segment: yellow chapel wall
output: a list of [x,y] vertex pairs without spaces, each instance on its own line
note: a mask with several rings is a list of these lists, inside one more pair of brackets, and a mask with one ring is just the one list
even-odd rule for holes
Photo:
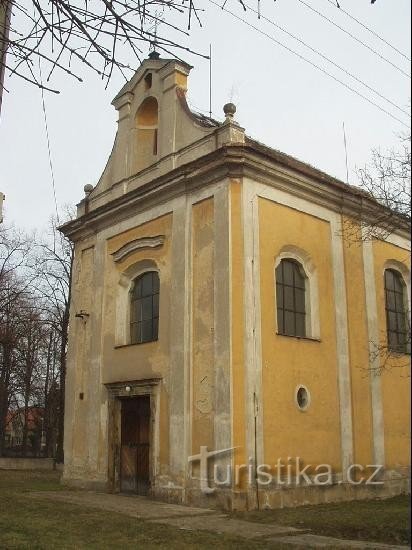
[[[342,447],[339,403],[334,283],[331,230],[330,224],[326,220],[259,197],[259,265],[260,274],[263,416],[263,445],[265,462],[272,465],[278,457],[299,456],[307,463],[329,463],[340,472]],[[365,465],[374,463],[374,438],[378,437],[373,429],[372,390],[369,356],[368,310],[365,285],[369,284],[364,265],[364,246],[361,242],[351,243],[339,238],[342,248],[348,336],[348,355],[353,455],[350,462]],[[317,269],[319,292],[320,342],[276,335],[276,307],[274,269],[275,259],[285,245],[294,245],[308,253]],[[242,200],[243,186],[236,182],[231,182],[231,258],[232,280],[231,309],[232,327],[233,441],[235,448],[235,464],[246,463],[247,416],[245,387],[244,320],[245,313],[244,290],[244,245],[242,235],[244,216]],[[404,370],[393,368],[382,374],[381,385],[385,440],[385,467],[390,469],[409,464],[410,402],[409,385],[410,379]],[[373,247],[380,335],[386,338],[386,323],[384,303],[383,274],[385,262],[392,259],[405,263],[409,252],[388,242],[374,242]],[[311,394],[311,404],[307,412],[298,411],[294,401],[294,390],[299,383],[307,386]],[[403,364],[411,359],[404,356]]]
[[[215,427],[216,393],[215,369],[216,343],[215,324],[220,320],[220,326],[229,313],[221,312],[216,318],[215,303],[217,290],[215,281],[216,265],[216,214],[222,217],[224,210],[219,203],[216,208],[214,196],[209,194],[208,198],[192,202],[184,224],[188,224],[189,240],[175,241],[178,233],[181,237],[185,233],[178,209],[110,237],[106,242],[103,302],[101,380],[104,384],[156,378],[160,379],[158,473],[168,475],[170,471],[170,464],[177,459],[173,452],[179,452],[179,459],[187,465],[187,457],[183,457],[185,450],[181,445],[178,450],[172,451],[171,402],[176,400],[189,403],[186,420],[189,431],[184,433],[189,445],[187,454],[198,454],[200,446],[207,445],[210,450],[215,448]],[[159,270],[160,288],[159,337],[157,341],[141,344],[118,344],[116,331],[119,324],[126,324],[127,332],[126,310],[118,311],[118,293],[122,283],[122,277],[140,264],[144,266],[148,262]],[[177,344],[186,355],[186,342],[182,339],[177,342],[173,340],[173,325],[187,323],[185,318],[173,316],[173,305],[178,299],[182,304],[187,298],[190,302],[188,321],[190,348],[190,372],[180,391],[171,380],[171,350]],[[164,244],[155,248],[145,247],[132,252],[119,261],[114,261],[113,254],[127,244],[137,240],[162,235]],[[188,280],[173,280],[174,266],[184,264],[190,258],[188,265]],[[107,451],[107,438],[102,436],[100,454],[105,457]],[[183,286],[190,295],[178,297],[175,290]],[[220,271],[228,258],[221,258],[218,262]],[[186,368],[183,362],[177,366],[182,371]],[[196,475],[198,465],[194,465],[192,474]],[[223,446],[229,447],[230,441]]]
[[[107,270],[105,280],[105,293],[103,335],[102,383],[157,378],[167,379],[169,372],[169,351],[171,275],[171,250],[172,214],[167,214],[112,237],[107,243]],[[159,336],[158,341],[139,344],[116,346],[114,328],[117,323],[125,323],[124,312],[121,319],[117,318],[116,303],[120,275],[132,266],[148,259],[155,263],[159,271],[160,285],[159,318]],[[162,435],[159,439],[159,467],[161,473],[166,470],[169,462],[169,433],[168,388],[162,382],[160,395],[159,431]],[[154,236],[164,236],[164,243],[161,247],[139,249],[125,257],[122,261],[115,263],[110,255],[132,240]],[[107,446],[107,440],[102,443]]]
[[210,449],[214,449],[214,408],[215,404],[214,393],[215,387],[214,370],[215,366],[214,345],[215,341],[214,330],[214,286],[215,240],[214,201],[213,197],[194,204],[192,208],[192,349],[192,380],[191,384],[192,400],[192,425],[191,429],[192,453],[197,454],[201,446],[206,446]]
[[[313,216],[264,199],[259,199],[261,311],[262,367],[264,450],[265,463],[274,464],[278,458],[300,457],[305,464],[329,463],[337,472],[341,469],[340,421],[333,274],[331,244],[331,229],[328,223]],[[317,271],[319,299],[320,341],[276,335],[275,260],[285,245],[294,245],[305,251],[310,257]],[[299,410],[294,401],[295,389],[300,384],[306,385],[311,395],[311,405],[305,412]]]

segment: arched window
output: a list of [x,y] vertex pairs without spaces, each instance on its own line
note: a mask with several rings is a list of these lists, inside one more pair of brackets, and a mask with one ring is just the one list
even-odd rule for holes
[[142,343],[154,341],[158,339],[159,312],[159,276],[157,272],[151,271],[143,274],[136,279],[131,290],[130,331],[132,344]]
[[384,274],[386,318],[387,326],[387,338],[389,350],[401,353],[408,353],[410,350],[410,342],[407,318],[407,311],[405,291],[406,287],[402,275],[397,271],[393,269],[386,269]]
[[282,259],[276,269],[276,291],[277,313],[277,323],[278,333],[283,335],[305,337],[306,333],[306,276],[302,266],[295,259]]

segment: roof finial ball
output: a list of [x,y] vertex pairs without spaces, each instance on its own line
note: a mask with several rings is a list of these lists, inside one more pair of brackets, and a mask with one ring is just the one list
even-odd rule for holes
[[94,188],[92,184],[86,184],[84,187],[84,192],[86,197],[88,197],[90,195]]
[[154,49],[149,53],[148,58],[152,60],[156,60],[160,59],[160,54]]
[[228,103],[223,106],[223,110],[227,121],[232,121],[236,112],[236,106],[232,103]]

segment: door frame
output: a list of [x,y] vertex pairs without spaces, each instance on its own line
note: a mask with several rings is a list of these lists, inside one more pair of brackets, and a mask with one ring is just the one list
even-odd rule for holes
[[150,484],[149,495],[155,482],[158,471],[159,449],[159,423],[160,401],[160,390],[161,378],[154,379],[148,379],[118,382],[105,384],[108,391],[108,481],[110,492],[120,492],[120,459],[121,437],[121,401],[125,398],[131,398],[141,396],[150,396],[150,433],[149,478]]

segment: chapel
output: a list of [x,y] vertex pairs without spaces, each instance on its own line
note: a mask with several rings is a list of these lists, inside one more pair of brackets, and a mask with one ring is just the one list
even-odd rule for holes
[[[64,483],[106,491],[133,493],[179,503],[239,510],[398,494],[407,490],[409,479],[409,378],[395,367],[398,361],[409,360],[410,280],[408,227],[398,229],[385,237],[365,238],[359,213],[381,211],[371,197],[307,164],[249,138],[232,103],[224,105],[221,122],[190,110],[186,98],[190,65],[176,59],[163,59],[153,51],[112,101],[118,113],[118,128],[112,151],[96,187],[87,184],[75,218],[60,229],[75,245],[65,404]],[[347,227],[358,239],[349,243]],[[295,479],[305,465],[307,475]],[[374,472],[374,483],[365,483]]]

